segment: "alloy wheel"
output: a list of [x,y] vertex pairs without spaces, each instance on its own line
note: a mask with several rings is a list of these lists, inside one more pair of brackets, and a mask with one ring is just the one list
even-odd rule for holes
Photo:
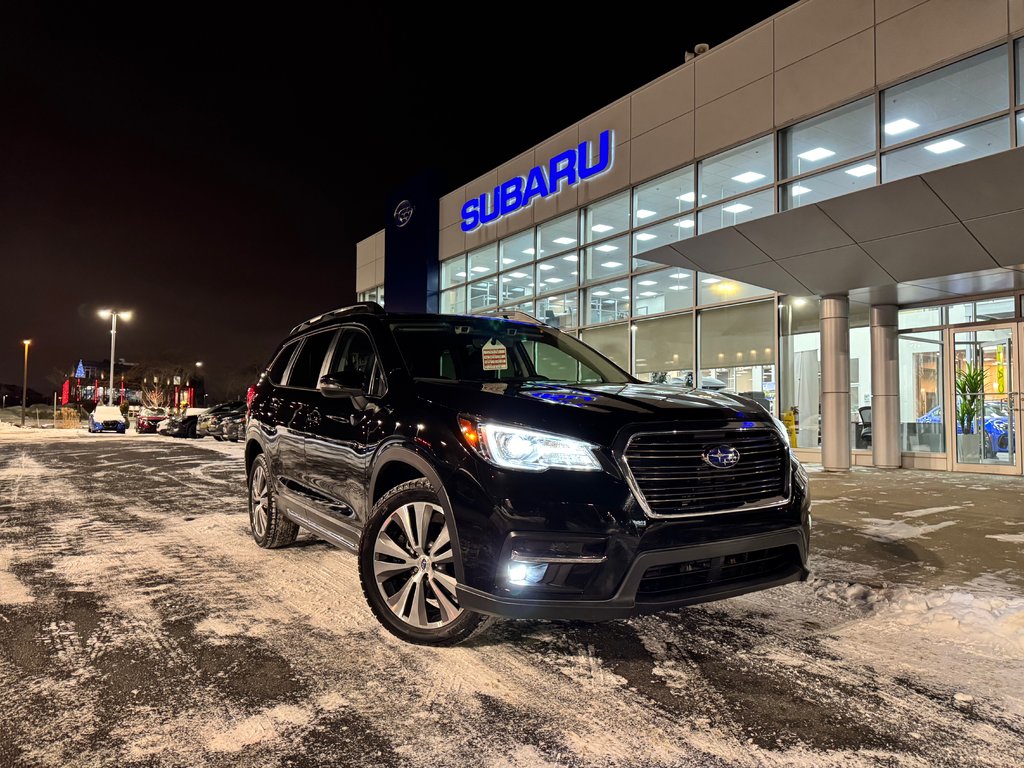
[[260,463],[253,470],[250,486],[250,521],[254,534],[261,539],[267,531],[270,509],[269,486],[265,469]]
[[382,525],[374,542],[373,567],[375,582],[386,604],[399,619],[417,629],[434,629],[446,626],[459,617],[463,611],[458,604],[454,571],[454,555],[447,516],[442,508],[430,502],[417,501],[405,504],[392,512]]

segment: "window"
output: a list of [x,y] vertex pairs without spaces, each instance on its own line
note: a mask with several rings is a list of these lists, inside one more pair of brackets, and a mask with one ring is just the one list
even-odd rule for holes
[[537,293],[548,293],[554,291],[563,291],[578,284],[578,256],[575,252],[567,255],[560,256],[538,263],[537,268]]
[[734,301],[771,295],[772,291],[760,287],[705,273],[698,273],[698,300],[700,304],[711,304]]
[[902,450],[908,452],[940,453],[945,452],[945,411],[943,401],[942,371],[943,345],[941,330],[909,334],[901,334],[899,338],[899,361],[900,401]]
[[780,161],[781,177],[786,178],[838,163],[848,159],[873,152],[875,148],[875,136],[874,97],[868,97],[783,130],[780,135]]
[[875,185],[877,173],[874,157],[844,167],[831,170],[817,175],[805,178],[780,186],[779,205],[780,210],[789,210],[806,204],[818,202],[846,194]]
[[497,244],[495,243],[468,253],[468,278],[473,279],[497,271]]
[[499,244],[500,262],[500,269],[505,270],[513,266],[525,264],[535,259],[534,229],[531,229],[513,236],[501,240]]
[[520,301],[534,294],[534,284],[533,265],[502,273],[500,282],[501,292],[501,305]]
[[1016,104],[1024,103],[1024,61],[1022,61],[1022,46],[1024,46],[1024,37],[1015,41],[1014,46],[1016,74],[1015,82],[1016,88]]
[[630,228],[630,196],[628,191],[614,197],[589,206],[585,211],[584,242],[593,242],[625,232]]
[[1003,117],[942,136],[932,138],[882,156],[882,169],[883,181],[890,181],[926,172],[986,156],[1010,148],[1008,118]]
[[930,327],[938,326],[943,324],[943,308],[938,306],[933,307],[928,307],[899,310],[898,317],[898,329],[901,330]]
[[601,381],[600,376],[587,366],[582,364],[575,358],[564,350],[548,344],[535,343],[526,345],[527,352],[538,375],[546,379],[556,381],[570,381],[597,382]]
[[643,226],[647,221],[655,222],[693,209],[695,203],[694,174],[693,165],[687,167],[635,188],[633,199],[633,214],[634,226]]
[[546,297],[536,300],[536,317],[543,322],[556,328],[563,329],[578,327],[578,308],[576,291]]
[[451,259],[446,260],[441,263],[440,288],[444,289],[465,283],[467,278],[466,256],[462,255]]
[[268,373],[268,378],[275,384],[281,384],[285,372],[297,345],[295,341],[283,347],[269,368]]
[[592,347],[624,369],[628,369],[629,363],[629,328],[627,322],[617,325],[581,330],[581,340]]
[[[635,231],[633,235],[633,254],[637,255],[677,242],[690,238],[694,235],[695,225],[693,214]],[[634,269],[655,263],[646,260],[634,259]]]
[[727,198],[773,183],[774,167],[772,154],[773,136],[767,136],[700,162],[699,183],[700,205]]
[[499,314],[505,313],[522,312],[535,318],[535,310],[533,301],[525,301],[504,307]]
[[765,190],[756,194],[734,200],[728,203],[711,207],[698,212],[698,231],[702,234],[772,214],[775,210],[773,190]]
[[579,235],[578,228],[578,210],[567,215],[541,224],[537,229],[537,257],[548,256],[577,248]]
[[342,334],[335,348],[335,352],[328,372],[336,374],[354,372],[361,376],[363,389],[370,395],[379,396],[384,392],[383,380],[378,371],[375,378],[376,355],[368,334],[358,329],[351,328],[342,330]]
[[819,303],[816,298],[788,297],[780,303],[780,388],[778,396],[779,416],[788,426],[794,448],[818,448],[820,444],[820,356]]
[[701,372],[700,388],[717,390],[726,389],[752,398],[771,410],[775,399],[775,374],[774,357],[775,343],[774,320],[774,301],[766,301],[725,307],[702,311],[699,316],[699,356]]
[[288,377],[287,386],[298,388],[313,389],[317,387],[321,370],[328,350],[337,332],[332,330],[309,335],[305,338],[295,360]]
[[693,272],[675,267],[644,273],[633,278],[633,315],[642,316],[690,308],[693,306]]
[[613,240],[604,242],[587,248],[583,251],[584,257],[584,266],[583,275],[584,283],[624,274],[629,271],[629,238],[624,236]]
[[469,286],[468,305],[468,311],[472,313],[495,306],[497,302],[497,279],[494,278],[474,283]]
[[882,95],[882,146],[889,146],[977,119],[1008,108],[1008,71],[1005,47],[1001,46],[885,90]]
[[460,286],[452,289],[441,291],[439,311],[443,314],[461,314],[466,312],[466,286]]
[[676,384],[682,386],[693,386],[693,313],[686,313],[647,320],[639,320],[635,323],[634,340],[634,372],[639,379],[654,383]]
[[584,290],[584,304],[586,308],[585,323],[594,324],[628,319],[630,312],[629,285],[628,279],[622,279],[617,281],[598,285]]

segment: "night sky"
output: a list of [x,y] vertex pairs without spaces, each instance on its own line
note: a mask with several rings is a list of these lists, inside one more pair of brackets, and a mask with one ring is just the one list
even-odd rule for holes
[[[21,383],[21,338],[32,338],[29,386],[49,394],[55,370],[109,354],[109,324],[95,315],[105,305],[135,310],[131,322],[119,328],[117,356],[133,361],[204,361],[210,388],[244,367],[262,364],[282,336],[301,319],[353,300],[356,242],[384,227],[387,191],[424,168],[439,168],[451,188],[466,182],[671,69],[700,41],[715,45],[785,7],[786,1],[720,5],[700,22],[684,3],[675,19],[656,8],[604,18],[577,8],[551,13],[548,5],[514,7],[500,26],[476,20],[469,4],[452,15],[380,3],[380,13],[309,13],[294,5],[264,16],[237,4],[234,14],[204,5],[124,6],[29,4],[0,13],[0,383]],[[439,39],[423,31],[436,25],[449,30]]]

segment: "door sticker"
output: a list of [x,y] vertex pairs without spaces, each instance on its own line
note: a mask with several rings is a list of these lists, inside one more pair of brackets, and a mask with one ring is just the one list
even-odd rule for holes
[[508,368],[508,359],[507,348],[502,344],[492,339],[482,349],[482,364],[483,370],[488,371],[504,370]]

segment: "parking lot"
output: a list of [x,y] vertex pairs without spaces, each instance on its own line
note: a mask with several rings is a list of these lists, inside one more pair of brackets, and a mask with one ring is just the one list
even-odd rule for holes
[[608,624],[505,621],[469,645],[441,650],[401,644],[378,626],[360,594],[354,556],[304,535],[291,549],[261,551],[248,536],[241,445],[156,437],[20,435],[0,442],[0,681],[6,700],[0,710],[0,766],[504,766],[910,766],[1019,765],[1024,743],[1024,490],[1019,479],[928,473],[859,471],[835,476],[812,472],[815,523],[812,581],[689,609]]

